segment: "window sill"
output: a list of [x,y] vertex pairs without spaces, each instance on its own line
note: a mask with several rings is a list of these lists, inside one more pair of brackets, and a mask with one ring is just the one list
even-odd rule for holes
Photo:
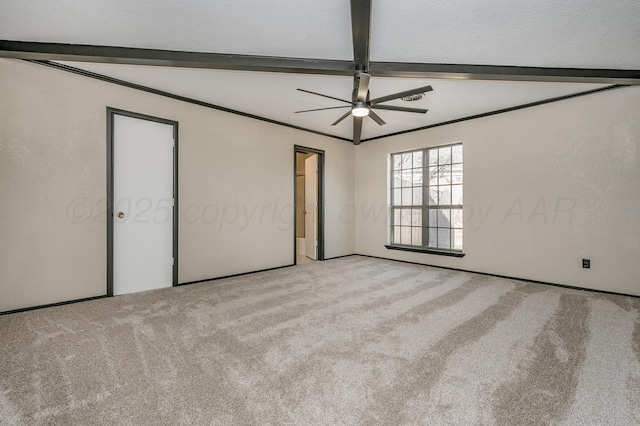
[[390,245],[385,245],[386,249],[413,252],[430,254],[461,258],[465,256],[465,253],[453,251],[449,251],[421,248],[404,246]]

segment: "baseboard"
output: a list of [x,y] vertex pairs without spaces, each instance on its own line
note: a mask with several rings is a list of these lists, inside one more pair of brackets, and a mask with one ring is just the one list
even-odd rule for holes
[[295,266],[294,264],[285,265],[276,267],[259,270],[250,271],[242,273],[235,274],[206,279],[199,280],[181,283],[176,285],[179,286],[189,285],[219,280],[223,279],[236,277],[253,274],[263,272],[287,268]]
[[65,305],[94,300],[110,297],[106,295],[97,296],[91,297],[59,302],[48,304],[29,307],[0,312],[0,315],[5,315],[23,312],[42,309],[52,307]]
[[456,268],[442,266],[424,263],[401,260],[377,256],[361,254],[354,254],[354,255],[385,260],[431,267],[455,271],[471,273],[482,275],[508,279],[521,281],[530,283],[539,284],[557,287],[590,292],[623,296],[627,297],[640,298],[640,296],[630,294],[594,289],[586,288],[563,284],[542,281],[523,278],[509,276],[476,271]]
[[358,254],[352,253],[354,254],[350,254],[338,256],[322,259],[325,260],[331,260],[343,258],[352,256],[356,256]]
[[[250,271],[242,273],[229,275],[218,277],[187,282],[176,284],[179,286],[195,284],[212,281],[241,276],[280,269],[296,266],[296,264],[291,264],[270,268],[260,270]],[[355,254],[349,254],[345,255],[322,259],[317,261],[323,261],[337,259],[357,255]]]

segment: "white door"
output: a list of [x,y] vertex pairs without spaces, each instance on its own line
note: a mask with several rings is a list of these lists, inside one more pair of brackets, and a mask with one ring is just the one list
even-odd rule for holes
[[172,125],[115,114],[113,125],[113,188],[114,193],[113,242],[113,294],[117,295],[173,286],[173,211],[174,129]]
[[318,204],[317,177],[317,153],[305,159],[305,255],[313,260],[317,260],[317,222],[318,218],[317,209]]

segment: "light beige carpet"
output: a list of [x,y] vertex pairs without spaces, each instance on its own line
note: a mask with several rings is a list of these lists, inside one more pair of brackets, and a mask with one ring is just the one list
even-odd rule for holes
[[215,424],[298,425],[381,424],[527,425],[532,424],[607,425],[640,425],[640,299],[579,291],[355,256],[211,282],[0,316],[0,425],[40,424],[89,425]]

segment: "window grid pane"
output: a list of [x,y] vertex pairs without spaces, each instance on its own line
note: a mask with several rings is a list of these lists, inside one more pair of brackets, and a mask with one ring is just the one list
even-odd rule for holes
[[391,238],[393,244],[416,246],[422,246],[422,222],[423,210],[421,206],[409,208],[405,207],[398,207],[392,208],[392,231]]
[[395,244],[399,244],[400,242],[400,226],[394,226],[393,229],[394,230],[393,235],[393,243]]
[[399,170],[395,170],[393,173],[393,180],[392,187],[395,188],[400,188],[402,185],[402,176],[400,171]]

